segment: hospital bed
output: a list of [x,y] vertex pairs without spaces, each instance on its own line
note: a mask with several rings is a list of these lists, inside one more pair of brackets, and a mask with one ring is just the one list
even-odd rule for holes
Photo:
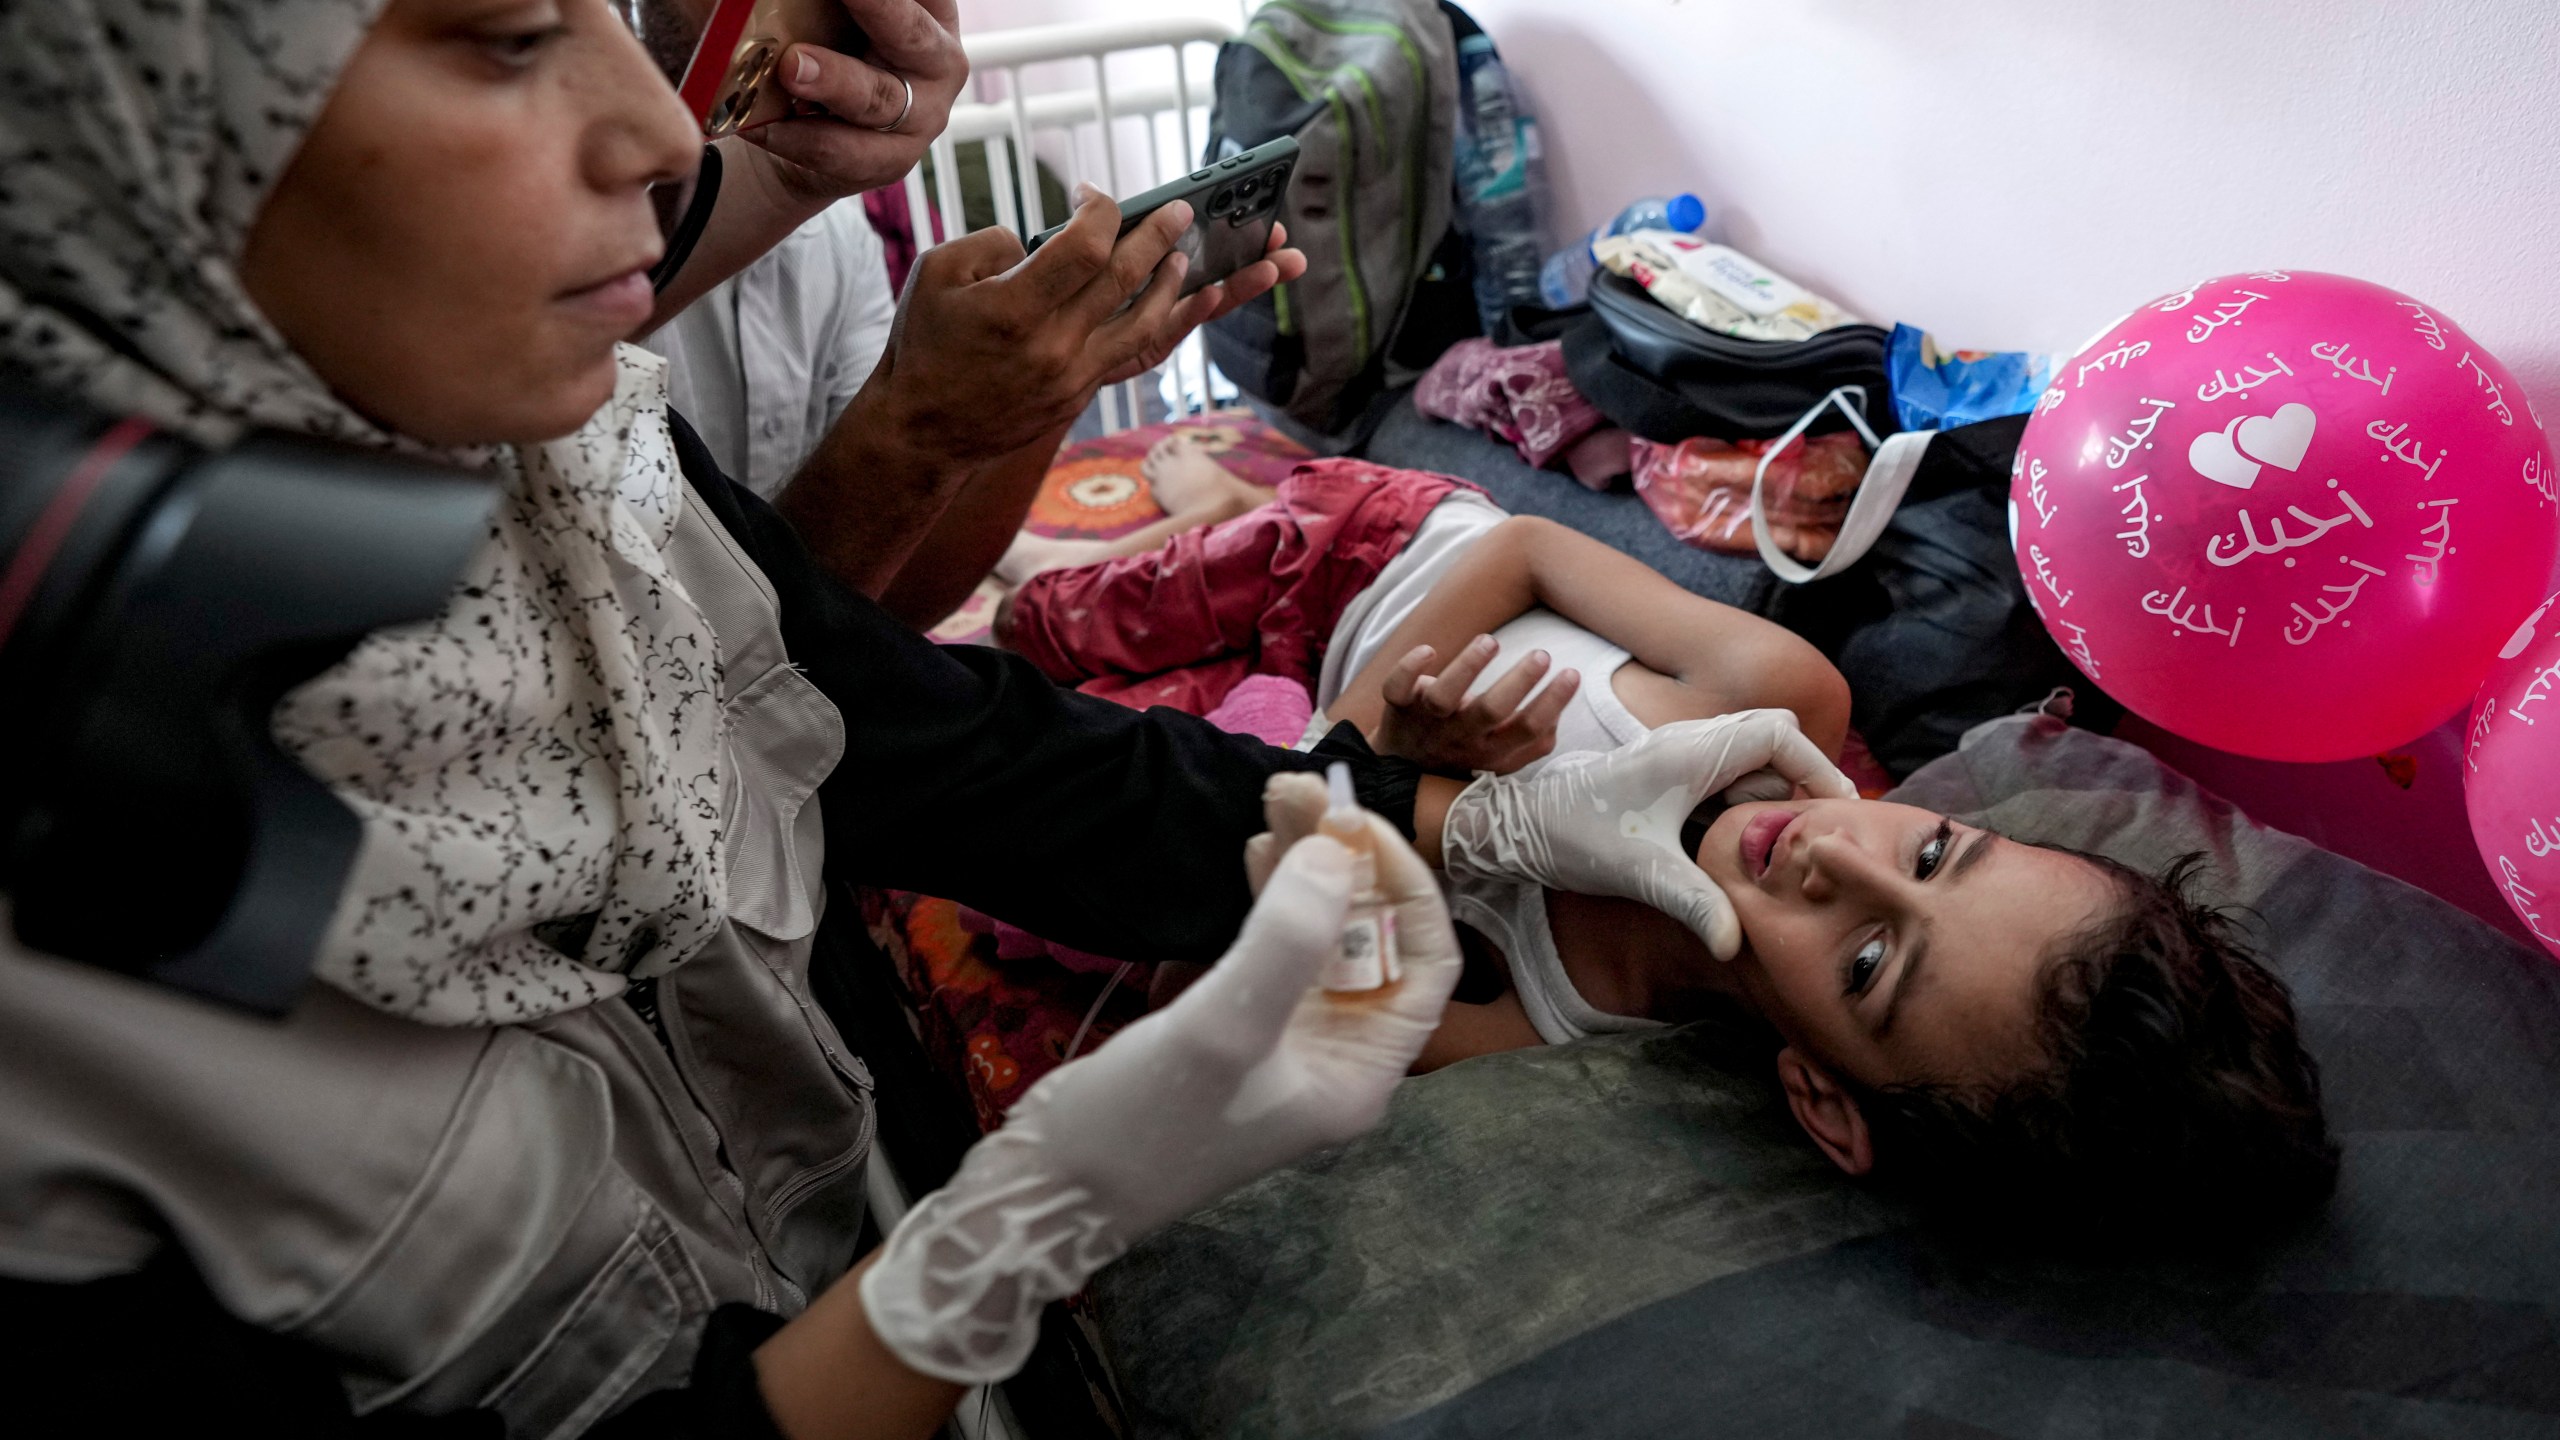
[[1488,1056],[1405,1083],[1382,1126],[1346,1148],[1272,1176],[1146,1241],[1096,1281],[1097,1307],[1138,1435],[1483,1437],[1686,1436],[2028,1440],[2032,1437],[2548,1436],[2560,1432],[2560,967],[2431,896],[2247,818],[2136,747],[2035,716],[1984,725],[1892,796],[2031,838],[2098,850],[2148,869],[2202,850],[2211,898],[2248,907],[2247,923],[2295,997],[2345,1159],[2337,1194],[2319,1217],[2273,1243],[2232,1257],[2070,1261],[1970,1246],[1832,1171],[1787,1118],[1763,1055],[1702,1027]]
[[[1258,1436],[1901,1436],[1924,1440],[2071,1435],[2551,1435],[2560,1423],[2560,969],[2431,897],[2247,818],[2134,747],[2037,718],[1994,721],[1909,779],[1895,797],[2149,867],[2202,849],[2215,898],[2242,904],[2299,1002],[2347,1157],[2339,1195],[2314,1224],[2243,1260],[2110,1266],[1972,1250],[1833,1171],[1795,1134],[1762,1068],[1737,1061],[1733,1038],[1699,1028],[1489,1056],[1408,1083],[1371,1136],[1267,1179],[1152,1238],[1098,1279],[1085,1310],[1053,1314],[1033,1366],[1009,1393],[963,1407],[964,1434]],[[1213,18],[1062,25],[970,37],[975,87],[905,191],[923,241],[967,204],[963,177],[982,169],[995,215],[1028,233],[1052,222],[1024,160],[1128,194],[1186,168],[1206,131],[1210,54],[1237,27]],[[964,1041],[914,993],[924,945],[976,943],[851,893],[888,949],[842,968],[836,1005],[883,1076],[880,1224],[944,1175],[989,1117],[962,1083]],[[1388,422],[1385,458],[1483,478],[1512,509],[1550,513],[1654,563],[1689,588],[1758,610],[1778,603],[1761,567],[1676,546],[1625,497],[1599,497],[1504,464],[1492,443],[1408,415]],[[1120,386],[1102,402],[1103,431],[1210,409],[1217,381],[1193,341],[1160,387]],[[1058,991],[1056,1015],[1088,1044],[1132,1011],[1091,976]]]

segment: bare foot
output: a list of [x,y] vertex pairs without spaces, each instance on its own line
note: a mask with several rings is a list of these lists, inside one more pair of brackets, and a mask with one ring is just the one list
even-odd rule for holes
[[1025,532],[1016,536],[994,568],[995,576],[1007,586],[1019,586],[1044,571],[1088,564],[1113,557],[1116,552],[1110,542],[1101,540],[1047,537]]
[[1223,509],[1236,513],[1268,502],[1274,493],[1270,488],[1251,484],[1215,460],[1217,437],[1196,429],[1177,429],[1154,445],[1140,466],[1160,507],[1169,515],[1185,515]]

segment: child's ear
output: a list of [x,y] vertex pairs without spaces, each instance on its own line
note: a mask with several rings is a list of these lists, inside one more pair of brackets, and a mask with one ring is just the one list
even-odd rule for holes
[[1843,1172],[1853,1176],[1866,1175],[1874,1165],[1869,1130],[1854,1097],[1821,1065],[1790,1045],[1779,1053],[1776,1064],[1790,1110],[1810,1138]]

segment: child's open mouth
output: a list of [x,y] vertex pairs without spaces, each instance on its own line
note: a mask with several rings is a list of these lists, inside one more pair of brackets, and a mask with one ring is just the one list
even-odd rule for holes
[[1801,810],[1782,810],[1773,808],[1757,814],[1747,823],[1739,841],[1739,857],[1745,873],[1756,882],[1765,877],[1783,834],[1801,814]]

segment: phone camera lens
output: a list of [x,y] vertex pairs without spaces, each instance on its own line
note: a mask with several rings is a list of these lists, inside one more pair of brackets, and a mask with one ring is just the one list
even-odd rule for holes
[[1259,177],[1249,177],[1239,182],[1235,188],[1235,194],[1239,204],[1257,193],[1260,184]]
[[1223,187],[1212,194],[1209,204],[1209,214],[1215,216],[1224,214],[1235,206],[1238,196],[1236,187]]

